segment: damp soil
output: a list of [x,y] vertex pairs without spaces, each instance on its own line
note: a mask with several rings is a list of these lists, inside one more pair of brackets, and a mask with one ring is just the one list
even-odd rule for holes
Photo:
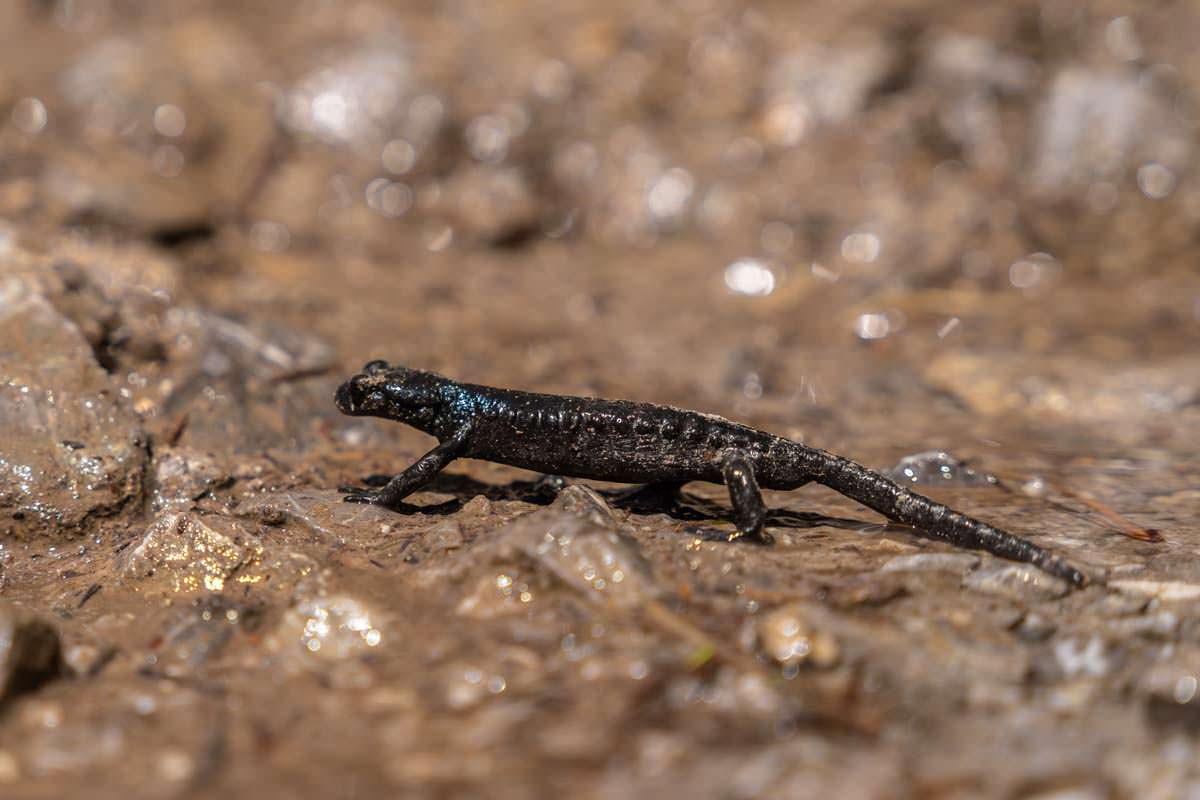
[[[1197,271],[1200,14],[1185,4],[1034,2],[579,3],[50,2],[0,6],[0,783],[0,797],[578,797],[1165,798],[1197,796],[1200,723],[1200,275]],[[337,384],[375,357],[501,387],[661,402],[723,415],[857,459],[951,506],[1032,540],[1107,582],[1076,591],[1031,568],[928,540],[820,487],[770,494],[772,547],[723,541],[732,528],[723,488],[693,483],[670,514],[624,502],[620,487],[556,481],[494,464],[457,461],[403,513],[343,503],[337,488],[401,470],[433,443],[398,424],[339,416],[331,400]]]

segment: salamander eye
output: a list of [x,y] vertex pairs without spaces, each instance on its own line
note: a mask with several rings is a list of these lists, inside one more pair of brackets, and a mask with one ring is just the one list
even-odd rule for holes
[[385,360],[373,360],[363,365],[362,372],[363,372],[369,375],[374,375],[379,373],[388,371],[390,369],[390,365]]

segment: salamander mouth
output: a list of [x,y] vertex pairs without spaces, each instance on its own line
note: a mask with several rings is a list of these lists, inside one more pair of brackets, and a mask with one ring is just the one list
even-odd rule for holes
[[366,415],[366,411],[362,407],[362,401],[366,394],[361,386],[357,384],[359,376],[341,384],[336,391],[334,399],[336,407],[344,414],[356,416]]
[[354,414],[354,406],[350,382],[345,382],[339,386],[335,393],[334,401],[337,408],[344,414]]
[[378,415],[380,404],[384,401],[381,391],[386,380],[386,374],[377,373],[361,373],[354,376],[339,386],[335,393],[334,400],[336,406],[344,414],[356,416],[365,416]]

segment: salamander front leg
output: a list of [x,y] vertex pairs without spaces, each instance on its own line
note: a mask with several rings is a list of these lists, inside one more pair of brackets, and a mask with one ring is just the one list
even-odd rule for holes
[[750,537],[762,543],[771,543],[772,537],[763,530],[766,518],[767,511],[754,475],[753,468],[743,452],[733,451],[725,455],[722,462],[722,472],[725,483],[729,490],[737,531],[729,537],[731,541],[744,537]]
[[464,451],[470,426],[464,426],[451,437],[440,443],[380,489],[374,491],[362,490],[352,490],[342,498],[346,502],[375,504],[394,510],[398,510],[404,498],[426,486],[447,466]]

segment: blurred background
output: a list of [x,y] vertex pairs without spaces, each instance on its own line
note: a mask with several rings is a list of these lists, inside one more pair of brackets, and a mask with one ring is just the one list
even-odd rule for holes
[[[13,509],[0,592],[32,612],[57,613],[57,635],[79,661],[62,668],[87,680],[54,689],[86,712],[27,697],[0,721],[0,796],[67,796],[91,779],[153,787],[154,796],[255,787],[269,766],[284,795],[313,785],[324,797],[376,796],[380,791],[542,797],[575,785],[597,796],[1182,797],[1197,792],[1192,705],[1200,669],[1200,8],[1190,2],[246,2],[13,0],[0,4],[0,258],[5,280],[6,424],[32,432],[5,450],[3,507]],[[656,596],[686,621],[666,634],[548,590],[541,618],[464,611],[456,563],[530,506],[530,497],[490,494],[492,506],[373,520],[365,540],[328,494],[338,484],[398,469],[429,445],[413,432],[338,416],[329,401],[335,384],[372,357],[434,370],[461,380],[555,392],[641,399],[715,412],[893,471],[939,497],[1129,585],[1115,596],[1064,591],[994,560],[920,562],[929,545],[826,492],[770,500],[827,517],[782,535],[779,552],[693,543],[687,521],[633,516]],[[264,493],[295,511],[300,528],[220,534],[284,557],[258,562],[291,588],[257,596],[212,581],[246,569],[244,558],[196,577],[196,552],[213,552],[193,540],[203,514],[228,524]],[[383,641],[410,640],[423,624],[420,650],[297,666],[281,654],[298,641],[312,654],[307,619],[406,620]],[[17,393],[19,383],[63,397],[112,395],[116,410],[77,426],[82,453],[103,439],[107,462],[61,453],[61,431]],[[141,588],[123,549],[146,532],[172,531],[200,548]],[[167,641],[183,651],[171,688],[144,688],[146,662]],[[698,674],[692,661],[697,635],[750,659]],[[213,632],[212,613],[261,615],[259,633]],[[472,479],[499,486],[529,475],[465,465]],[[814,643],[840,641],[838,658],[809,664]],[[778,658],[762,643],[801,636],[807,644]],[[430,543],[431,525],[455,525],[458,545]]]

